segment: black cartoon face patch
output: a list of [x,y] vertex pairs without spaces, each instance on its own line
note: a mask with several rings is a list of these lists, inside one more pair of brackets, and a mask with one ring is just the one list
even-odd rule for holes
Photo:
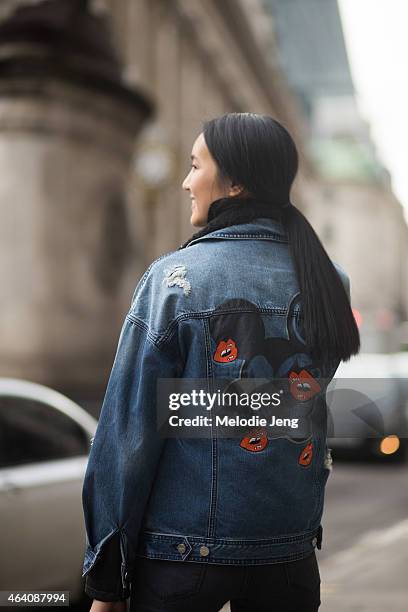
[[[210,333],[216,348],[213,354],[213,360],[220,365],[216,373],[222,375],[222,367],[229,368],[228,364],[240,359],[239,375],[233,374],[234,379],[228,387],[228,392],[240,392],[240,379],[265,377],[270,381],[256,391],[272,393],[284,391],[283,398],[285,408],[303,402],[307,402],[322,390],[317,379],[321,376],[320,369],[313,362],[304,343],[296,330],[294,309],[300,296],[298,294],[291,302],[286,320],[287,337],[271,336],[266,337],[263,317],[257,306],[248,300],[240,299],[227,300],[220,305],[210,320]],[[262,452],[267,446],[268,439],[266,430],[262,432],[249,432],[240,442],[241,448],[254,452]],[[312,448],[305,448],[305,456],[299,464],[305,466],[312,457]],[[282,381],[285,381],[285,387],[282,391]]]

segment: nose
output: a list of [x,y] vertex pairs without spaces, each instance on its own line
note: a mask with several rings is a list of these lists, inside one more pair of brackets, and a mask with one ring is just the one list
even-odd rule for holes
[[182,184],[182,188],[185,190],[189,191],[188,179],[189,173],[185,178]]

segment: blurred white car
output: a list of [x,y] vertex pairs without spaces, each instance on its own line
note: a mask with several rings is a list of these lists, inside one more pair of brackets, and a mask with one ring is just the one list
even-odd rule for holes
[[328,421],[328,446],[335,450],[354,454],[389,459],[406,459],[408,448],[407,442],[408,430],[408,354],[400,353],[360,353],[346,362],[341,362],[339,367],[327,389]]
[[59,590],[70,591],[70,602],[80,601],[83,596],[83,581],[81,574],[85,542],[81,498],[82,484],[92,439],[96,429],[97,421],[77,404],[58,392],[42,385],[18,379],[0,378],[0,590]]

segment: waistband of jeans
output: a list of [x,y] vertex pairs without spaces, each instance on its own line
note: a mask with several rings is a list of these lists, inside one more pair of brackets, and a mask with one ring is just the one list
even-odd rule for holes
[[180,534],[169,534],[145,531],[140,534],[137,552],[137,556],[169,560],[191,561],[235,565],[250,565],[281,562],[300,559],[312,553],[316,547],[320,549],[322,540],[322,526],[320,525],[312,531],[266,539],[242,539],[210,538]]

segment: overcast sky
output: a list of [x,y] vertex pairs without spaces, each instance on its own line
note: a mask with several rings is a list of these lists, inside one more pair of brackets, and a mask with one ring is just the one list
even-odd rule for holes
[[408,0],[338,0],[354,84],[357,92],[357,100],[361,113],[370,122],[372,136],[377,148],[379,155],[391,174],[394,191],[404,208],[406,218],[408,222],[408,110]]

